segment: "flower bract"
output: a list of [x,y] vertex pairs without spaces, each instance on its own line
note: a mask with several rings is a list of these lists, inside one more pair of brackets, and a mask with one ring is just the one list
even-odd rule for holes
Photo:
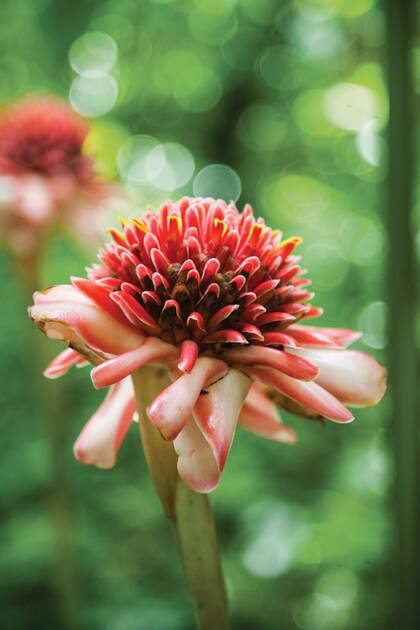
[[110,230],[112,240],[99,251],[99,262],[89,269],[87,278],[72,277],[72,283],[36,293],[29,315],[47,335],[70,346],[48,367],[47,376],[58,377],[75,364],[93,362],[92,379],[95,388],[111,388],[100,410],[92,417],[76,442],[75,453],[81,462],[111,467],[136,409],[129,375],[146,364],[166,368],[173,382],[152,401],[146,414],[166,440],[172,440],[178,459],[178,473],[192,489],[207,493],[217,486],[231,447],[237,425],[269,439],[294,444],[296,434],[277,417],[276,403],[303,417],[347,423],[354,419],[348,406],[369,406],[378,403],[385,392],[385,372],[382,366],[366,354],[345,348],[360,336],[349,329],[316,327],[303,323],[323,312],[310,303],[314,296],[294,248],[302,241],[297,237],[285,238],[256,217],[248,204],[241,213],[234,204],[218,200],[185,197],[178,202],[165,202],[156,214],[148,210],[143,216],[122,221],[122,231]]

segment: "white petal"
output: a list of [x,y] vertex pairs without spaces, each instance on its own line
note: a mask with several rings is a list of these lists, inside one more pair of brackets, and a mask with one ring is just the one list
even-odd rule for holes
[[243,373],[235,369],[230,369],[224,377],[208,388],[207,392],[200,395],[193,412],[196,422],[212,449],[221,471],[223,468],[232,443],[239,415],[244,401],[251,385],[251,379]]
[[351,350],[344,350],[324,348],[315,349],[297,348],[289,351],[314,363],[320,368],[320,372],[315,381],[345,404],[362,407],[375,405],[381,400],[386,390],[386,369],[370,356],[362,352]]
[[130,426],[135,412],[135,399],[131,379],[127,378],[110,388],[105,399],[98,409],[85,425],[74,446],[74,455],[81,463],[93,465],[106,469],[115,466],[117,453]]
[[173,442],[175,450],[179,457],[177,464],[178,472],[180,476],[190,488],[197,492],[204,493],[210,492],[216,488],[220,479],[220,472],[211,448],[207,442],[193,419],[191,418]]

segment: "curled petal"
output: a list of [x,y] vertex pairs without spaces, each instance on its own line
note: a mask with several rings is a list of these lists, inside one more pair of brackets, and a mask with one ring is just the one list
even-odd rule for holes
[[136,407],[131,379],[126,379],[111,388],[102,404],[84,427],[77,440],[74,447],[74,455],[81,463],[93,465],[105,469],[113,467],[116,462],[116,457],[125,436],[131,424]]
[[93,301],[98,307],[100,309],[107,313],[121,323],[129,326],[129,322],[121,310],[110,297],[110,291],[106,289],[106,287],[98,283],[88,279],[75,277],[70,278],[74,287],[75,287]]
[[297,440],[296,432],[290,427],[285,426],[278,417],[276,405],[267,397],[262,386],[258,383],[254,383],[244,403],[239,419],[239,425],[243,428],[261,437],[282,443],[295,444]]
[[[312,380],[319,374],[319,368],[308,360],[298,357],[277,349],[260,346],[252,346],[244,348],[235,348],[231,350],[227,350],[223,355],[230,363],[255,366],[259,365],[274,368],[294,378],[302,380]],[[298,361],[290,360],[291,356],[302,359]]]
[[222,330],[211,334],[207,336],[203,339],[203,343],[227,343],[244,344],[248,344],[247,340],[242,334],[237,331],[233,330]]
[[197,360],[199,349],[197,343],[191,340],[185,340],[181,345],[180,355],[180,359],[178,365],[178,369],[183,372],[191,372]]
[[159,327],[155,321],[139,302],[130,294],[126,292],[117,291],[110,294],[110,298],[118,305],[125,316],[132,324],[146,330],[151,334],[158,334],[160,330]]
[[173,443],[175,450],[178,455],[177,469],[180,476],[191,489],[200,493],[209,493],[217,487],[220,479],[220,471],[211,448],[201,432],[191,417],[187,423],[175,439]]
[[386,369],[373,358],[362,352],[352,350],[318,349],[297,348],[289,350],[294,354],[316,363],[321,370],[315,381],[345,404],[361,407],[372,406],[380,402],[386,391]]
[[[269,324],[282,324],[286,326],[295,321],[296,318],[292,315],[284,311],[272,312],[261,314],[255,321],[258,326],[263,326]],[[287,306],[283,305],[284,310]]]
[[293,325],[288,328],[287,333],[291,335],[299,344],[306,346],[340,348],[351,344],[361,337],[361,332],[346,329]]
[[178,351],[176,347],[153,337],[148,337],[139,348],[130,351],[108,360],[95,367],[91,372],[91,376],[94,387],[98,389],[111,385],[130,375],[135,370],[148,363],[159,363],[177,355]]
[[200,395],[194,408],[193,415],[196,422],[211,447],[220,471],[223,470],[231,445],[242,406],[251,384],[249,377],[237,370],[231,368],[224,377],[208,388],[208,392]]
[[344,423],[351,422],[354,418],[350,411],[338,400],[331,394],[315,382],[306,382],[291,378],[276,370],[267,368],[246,368],[246,371],[252,376],[256,378],[269,387],[272,387],[277,390],[282,394],[291,399],[326,418],[335,422]]
[[29,315],[35,322],[50,338],[59,340],[71,345],[84,354],[89,352],[89,348],[102,353],[119,354],[138,347],[143,342],[144,337],[136,333],[101,310],[95,303],[73,286],[69,285],[60,285],[42,292],[36,293],[34,297],[35,305],[29,308]]
[[208,323],[208,328],[211,329],[215,327],[220,324],[223,320],[227,319],[231,314],[239,308],[240,305],[234,304],[232,305],[228,305],[223,307],[216,312],[211,318]]
[[68,348],[57,355],[50,363],[44,371],[44,376],[50,379],[55,379],[64,375],[75,365],[85,364],[84,358],[78,353],[70,348]]
[[227,370],[226,364],[216,359],[203,357],[198,359],[192,371],[181,376],[173,383],[160,393],[148,408],[148,415],[152,423],[159,428],[163,436],[167,439],[174,439],[186,424],[199,397],[201,390],[225,374]]

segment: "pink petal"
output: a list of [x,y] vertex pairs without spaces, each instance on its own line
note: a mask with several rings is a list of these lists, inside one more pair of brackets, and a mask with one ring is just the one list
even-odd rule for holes
[[236,330],[222,330],[211,334],[203,338],[203,343],[227,343],[244,344],[248,344],[247,340],[242,334],[237,331]]
[[81,346],[85,345],[100,352],[115,354],[119,354],[139,347],[145,338],[134,332],[101,310],[95,303],[73,286],[69,285],[60,285],[34,295],[35,305],[29,308],[29,315],[50,338],[59,340],[69,344]]
[[302,380],[312,380],[318,375],[319,371],[317,366],[304,359],[300,361],[289,360],[292,355],[281,350],[260,346],[251,346],[249,347],[237,348],[225,351],[222,356],[230,363],[242,365],[240,364],[255,366],[259,365],[274,368],[294,378]]
[[208,328],[210,330],[218,325],[223,321],[228,318],[231,314],[239,308],[239,305],[235,304],[229,305],[223,307],[216,312],[210,319],[208,323]]
[[[280,323],[285,325],[294,322],[296,318],[294,316],[287,313],[283,311],[277,312],[270,312],[262,314],[256,319],[255,318],[255,323],[260,327],[269,324],[275,324]],[[283,306],[286,307],[286,305]]]
[[298,345],[294,338],[286,334],[279,332],[264,332],[264,343],[272,345],[279,345],[295,347]]
[[209,384],[226,373],[227,367],[225,363],[216,359],[201,357],[197,361],[191,373],[183,374],[157,396],[148,409],[148,415],[152,423],[159,428],[163,436],[167,439],[174,439],[186,424],[196,403],[202,389]]
[[352,415],[341,402],[315,382],[306,382],[294,379],[276,370],[267,368],[246,368],[245,371],[265,384],[278,390],[282,394],[315,412],[335,422],[346,423],[350,422],[354,419]]
[[78,364],[82,358],[80,354],[70,348],[68,348],[57,355],[50,363],[47,368],[43,371],[44,376],[50,379],[55,379],[60,377],[66,374],[71,368],[73,366]]
[[139,327],[148,331],[149,334],[157,334],[160,332],[160,328],[156,322],[138,301],[129,293],[120,291],[117,291],[110,293],[110,298],[118,305],[125,316],[135,327]]
[[116,457],[123,440],[131,424],[136,407],[131,379],[126,379],[111,388],[102,404],[84,427],[77,440],[74,447],[74,455],[81,463],[94,465],[104,469],[113,467],[116,462]]
[[239,419],[239,425],[243,428],[261,437],[282,443],[295,444],[297,440],[296,432],[290,427],[285,426],[278,417],[276,405],[261,391],[259,383],[254,383],[243,406]]
[[192,418],[190,418],[188,422],[175,439],[173,443],[175,450],[179,457],[178,458],[177,466],[179,475],[192,490],[201,493],[206,493],[210,492],[216,488],[220,479],[220,472],[212,451],[212,450]]
[[130,325],[127,319],[123,314],[121,310],[110,297],[110,291],[105,288],[104,286],[85,278],[80,278],[72,276],[71,280],[73,285],[94,302],[98,307],[100,309],[107,313],[121,323],[130,326]]
[[177,355],[178,351],[176,347],[153,337],[148,337],[139,348],[130,351],[108,360],[95,367],[91,372],[91,376],[94,387],[98,389],[109,386],[119,381],[128,376],[135,370],[148,363],[159,363]]
[[320,372],[316,382],[331,393],[343,403],[359,407],[372,406],[378,403],[384,396],[386,389],[386,369],[370,356],[362,352],[350,350],[318,349],[296,348],[289,351],[299,356],[315,362],[320,367]]
[[93,304],[92,300],[72,285],[64,284],[60,285],[56,285],[41,291],[36,291],[33,295],[34,303],[35,305],[56,303],[65,302],[73,302],[79,304],[79,303],[91,305]]
[[180,355],[180,359],[178,365],[178,369],[183,372],[191,372],[197,360],[199,349],[197,343],[191,340],[186,340],[181,344]]
[[208,388],[208,392],[199,396],[193,412],[194,419],[211,447],[219,468],[222,472],[232,443],[238,419],[242,406],[251,384],[249,377],[234,369],[230,369],[224,377]]
[[301,344],[305,346],[322,347],[344,347],[356,341],[361,336],[360,332],[348,329],[319,327],[298,325],[293,325],[288,328],[287,333],[289,334]]

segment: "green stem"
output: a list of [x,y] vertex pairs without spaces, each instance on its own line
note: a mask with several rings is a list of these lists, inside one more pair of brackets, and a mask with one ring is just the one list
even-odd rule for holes
[[152,478],[166,515],[173,522],[177,542],[195,611],[198,630],[228,630],[230,626],[228,616],[227,600],[214,523],[209,500],[206,495],[196,493],[189,489],[179,477],[176,466],[177,459],[172,443],[164,440],[159,432],[148,420],[146,410],[148,405],[170,382],[165,370],[147,366],[138,370],[132,375],[140,418],[139,425],[143,447]]

